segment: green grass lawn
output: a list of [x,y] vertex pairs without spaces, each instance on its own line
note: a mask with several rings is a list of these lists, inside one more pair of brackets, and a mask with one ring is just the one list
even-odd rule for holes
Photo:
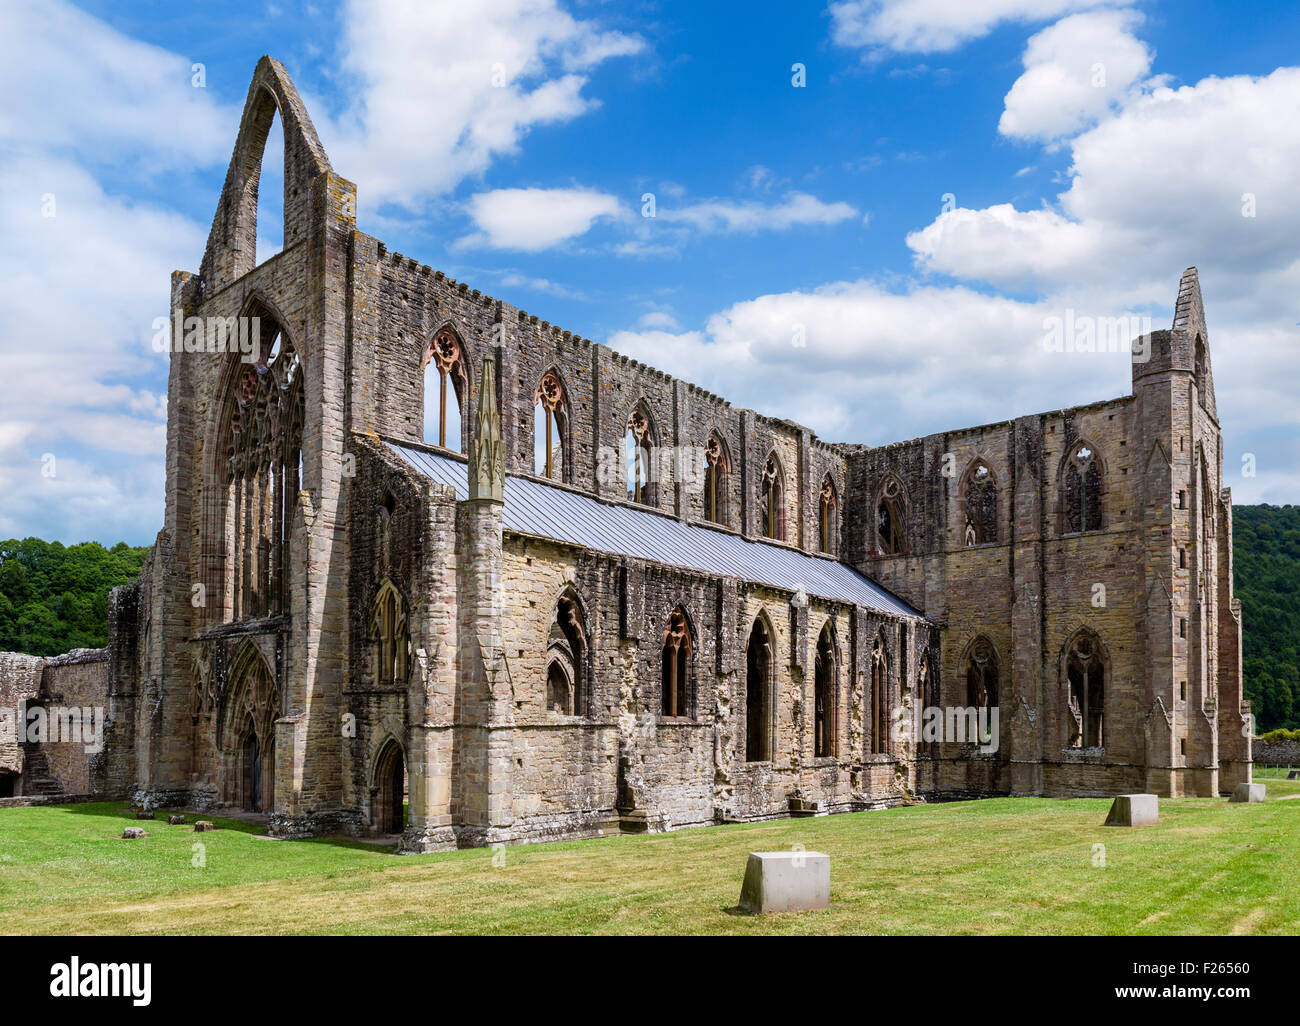
[[[1210,799],[1162,800],[1160,824],[1140,829],[1103,828],[1109,799],[1010,798],[552,844],[396,857],[387,849],[341,840],[277,841],[259,837],[251,825],[213,817],[220,830],[203,834],[159,820],[141,823],[150,835],[141,841],[120,840],[121,828],[134,823],[119,803],[0,810],[0,933],[767,933],[1296,934],[1300,923],[1300,782],[1268,780],[1268,802],[1251,806]],[[799,846],[831,855],[831,909],[763,917],[739,915],[736,906],[747,852]]]

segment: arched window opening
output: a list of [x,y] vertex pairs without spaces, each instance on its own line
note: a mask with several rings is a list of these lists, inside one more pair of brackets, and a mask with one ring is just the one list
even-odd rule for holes
[[390,738],[377,758],[372,793],[372,825],[377,832],[383,834],[397,834],[404,830],[407,818],[407,798],[408,780],[402,748],[395,740]]
[[966,682],[966,706],[979,710],[988,710],[991,718],[991,712],[998,704],[999,670],[997,655],[991,643],[985,638],[981,637],[976,640],[969,651],[964,669]]
[[234,362],[222,419],[218,451],[223,459],[227,491],[224,512],[225,550],[229,553],[221,605],[233,620],[279,615],[287,610],[290,529],[301,483],[301,457],[304,408],[299,356],[272,313],[263,305],[255,302],[239,320],[238,330],[256,340],[254,363]]
[[242,806],[246,811],[259,812],[263,811],[264,803],[262,780],[262,757],[258,738],[251,717],[245,726],[245,735],[242,747],[243,767],[243,797]]
[[762,494],[761,513],[763,517],[763,536],[777,540],[785,540],[784,479],[782,467],[776,453],[771,453],[766,462],[761,482]]
[[965,492],[966,515],[964,529],[964,543],[967,547],[998,541],[997,514],[997,493],[995,481],[988,465],[980,461],[975,464],[969,472]]
[[1205,344],[1198,335],[1194,353],[1194,376],[1200,404],[1204,406],[1206,397],[1207,353]]
[[564,447],[568,429],[567,408],[564,387],[555,371],[549,371],[542,377],[535,394],[534,425],[534,472],[551,480],[566,481],[566,469],[564,459]]
[[1067,657],[1068,721],[1069,738],[1068,747],[1073,748],[1103,747],[1105,742],[1103,728],[1105,685],[1105,673],[1100,644],[1094,635],[1083,631],[1073,642]]
[[567,589],[557,601],[548,639],[548,662],[546,686],[546,701],[548,710],[566,715],[588,716],[588,702],[586,669],[587,661],[587,639],[581,609],[573,592]]
[[381,586],[374,602],[371,623],[371,640],[375,670],[375,681],[380,686],[400,685],[406,683],[409,666],[409,639],[407,629],[407,619],[403,600],[391,581],[385,580]]
[[1065,531],[1075,533],[1100,529],[1102,525],[1102,478],[1099,459],[1087,444],[1079,444],[1068,461],[1065,478]]
[[251,184],[256,194],[256,214],[253,265],[258,265],[279,253],[283,248],[285,176],[285,152],[283,126],[274,99],[267,105],[272,114],[261,156],[261,162],[256,181]]
[[642,409],[638,408],[632,413],[627,425],[625,437],[625,475],[628,499],[636,503],[653,504],[654,460],[654,441],[650,422]]
[[838,531],[838,501],[835,486],[831,476],[827,475],[822,484],[819,507],[820,511],[820,552],[833,555],[837,551]]
[[218,755],[218,791],[221,801],[254,812],[271,812],[275,801],[275,724],[281,714],[279,693],[266,660],[253,643],[245,642],[237,652],[228,669],[228,686],[216,700],[218,704],[215,744]]
[[877,507],[876,515],[878,551],[886,555],[895,555],[904,553],[904,526],[901,511],[901,490],[897,481],[891,478],[885,481]]
[[690,677],[689,672],[692,647],[688,622],[684,611],[679,606],[670,614],[662,647],[661,710],[664,717],[681,718],[689,716]]
[[564,659],[552,657],[548,666],[546,692],[546,705],[548,710],[564,715],[573,715],[573,687]]
[[923,653],[921,657],[914,696],[914,709],[923,710],[927,707],[927,702],[929,689],[930,669],[928,653]]
[[773,757],[771,741],[772,691],[773,643],[766,626],[761,617],[754,622],[748,641],[746,655],[746,762],[768,761]]
[[704,505],[705,519],[716,524],[727,526],[728,482],[731,468],[725,447],[720,438],[716,434],[709,437],[705,453],[706,465],[704,495]]
[[878,639],[873,651],[871,671],[871,730],[870,741],[872,754],[888,754],[887,722],[887,692],[889,676],[889,661],[883,636]]
[[829,621],[823,628],[818,641],[815,658],[814,717],[814,753],[816,757],[831,757],[837,753],[837,695],[838,689],[836,655],[831,625]]
[[450,328],[442,328],[426,348],[423,357],[424,389],[424,418],[423,441],[456,451],[462,451],[461,404],[464,396],[466,379],[462,349],[458,339]]

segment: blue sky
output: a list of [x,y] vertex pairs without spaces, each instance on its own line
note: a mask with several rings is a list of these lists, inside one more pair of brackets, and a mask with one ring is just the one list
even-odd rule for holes
[[[760,410],[804,422],[826,439],[877,444],[1120,395],[1130,390],[1127,353],[1048,353],[1041,342],[1050,317],[1146,317],[1165,328],[1183,267],[1201,268],[1225,446],[1225,478],[1238,502],[1300,500],[1299,328],[1300,124],[1300,11],[1269,3],[1108,3],[1095,0],[842,0],[830,3],[682,3],[485,0],[477,2],[138,4],[9,1],[1,8],[0,227],[0,369],[9,385],[0,416],[0,535],[151,542],[162,516],[166,359],[150,348],[154,318],[166,315],[169,271],[197,268],[256,58],[267,52],[284,62],[307,104],[335,169],[359,185],[359,226],[396,249],[538,315]],[[263,247],[275,247],[279,230],[264,223]],[[1242,455],[1253,454],[1256,476],[1242,474]]]

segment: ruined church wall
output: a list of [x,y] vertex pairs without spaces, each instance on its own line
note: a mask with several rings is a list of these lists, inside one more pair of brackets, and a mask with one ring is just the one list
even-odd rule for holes
[[[1130,396],[1116,400],[849,454],[850,489],[847,548],[859,569],[922,608],[943,626],[941,705],[966,705],[964,658],[972,641],[982,634],[993,643],[998,657],[1003,742],[1008,739],[1007,717],[1033,710],[1043,761],[1054,766],[1051,786],[1063,793],[1107,791],[1107,773],[1089,763],[1114,766],[1113,779],[1130,779],[1129,766],[1143,761],[1143,662],[1136,629],[1142,599],[1141,550],[1136,538],[1142,440]],[[1064,649],[1075,630],[1085,627],[1097,632],[1107,652],[1106,754],[1066,752]],[[1066,460],[1080,443],[1088,443],[1103,466],[1102,529],[1069,534],[1063,510]],[[957,793],[1003,792],[1011,785],[1000,759],[973,755],[954,744],[937,746],[939,786]],[[967,547],[963,544],[965,475],[975,459],[986,461],[998,487],[998,541]],[[899,482],[906,514],[905,553],[897,556],[882,556],[875,511],[886,479]],[[1033,604],[1042,614],[1016,615],[1016,602]]]
[[58,781],[66,794],[88,794],[94,790],[92,766],[102,753],[87,750],[85,730],[89,729],[88,714],[98,718],[103,715],[108,703],[109,666],[107,649],[83,649],[70,652],[47,661],[42,672],[41,696],[49,716],[53,717],[55,708],[75,709],[80,712],[83,728],[82,739],[51,741],[41,746],[48,763],[50,775]]
[[[619,696],[616,676],[607,670],[609,624],[617,624],[616,596],[612,594],[608,568],[573,549],[511,534],[503,542],[503,587],[506,604],[503,639],[512,688],[513,758],[511,807],[515,833],[535,837],[590,827],[613,814],[616,796],[618,744],[617,707]],[[588,706],[569,715],[547,707],[548,642],[558,599],[569,587],[578,600],[588,652],[574,654]]]
[[648,506],[693,520],[704,520],[704,449],[712,431],[722,438],[730,463],[722,527],[756,536],[763,536],[762,474],[769,452],[778,453],[784,474],[786,542],[812,552],[819,549],[818,496],[824,476],[832,474],[843,511],[847,486],[843,454],[796,424],[737,409],[716,395],[578,336],[393,251],[374,238],[355,231],[351,240],[349,422],[352,429],[418,443],[424,436],[423,352],[441,326],[451,325],[461,340],[466,373],[460,393],[461,437],[447,440],[448,449],[465,452],[477,406],[472,368],[487,346],[498,344],[497,382],[507,474],[535,474],[534,430],[537,388],[545,372],[555,370],[563,385],[568,426],[562,437],[562,483],[608,498],[624,499],[627,490],[624,438],[629,417],[639,402],[648,411],[657,452]]

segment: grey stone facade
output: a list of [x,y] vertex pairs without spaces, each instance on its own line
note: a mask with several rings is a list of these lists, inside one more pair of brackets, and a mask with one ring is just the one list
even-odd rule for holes
[[[826,443],[798,424],[747,411],[399,255],[355,228],[356,187],[333,171],[284,68],[268,57],[258,63],[225,188],[198,273],[175,273],[164,525],[139,581],[114,594],[109,665],[111,725],[101,787],[155,805],[242,805],[267,811],[274,834],[402,831],[407,851],[871,808],[928,797],[1007,794],[1220,794],[1249,776],[1250,746],[1240,676],[1240,612],[1231,590],[1231,521],[1196,272],[1185,274],[1174,329],[1154,335],[1152,360],[1135,366],[1131,397],[876,448]],[[628,503],[621,447],[630,425],[654,465],[638,504],[660,515],[850,565],[922,611],[908,616],[504,530],[496,481],[537,474],[535,424],[553,405],[552,487]],[[419,447],[424,437],[425,368],[443,368],[462,431],[436,450],[467,454],[471,496],[462,499],[394,456],[385,439]],[[285,248],[260,264],[255,257],[257,174],[271,115],[285,122]],[[239,353],[185,350],[186,324],[254,316],[277,348],[252,369]],[[916,714],[984,701],[1000,710],[997,751],[917,732]],[[885,505],[899,530],[883,539]]]

